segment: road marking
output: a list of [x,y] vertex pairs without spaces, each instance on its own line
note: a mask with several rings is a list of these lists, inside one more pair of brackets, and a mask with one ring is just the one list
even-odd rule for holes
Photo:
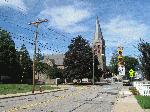
[[66,95],[53,98],[54,99],[43,101],[45,102],[42,101],[38,103],[36,103],[32,102],[31,104],[27,104],[22,106],[17,106],[7,111],[4,112],[16,112],[20,110],[25,108],[26,109],[32,108],[33,107],[37,105],[40,105],[38,106],[43,105],[47,105],[47,103],[49,103],[58,99],[63,99],[67,97],[68,96],[69,97],[70,96],[74,96],[80,93],[81,90],[89,89],[87,88],[83,87],[79,87],[77,88],[76,86],[76,91],[77,92]]

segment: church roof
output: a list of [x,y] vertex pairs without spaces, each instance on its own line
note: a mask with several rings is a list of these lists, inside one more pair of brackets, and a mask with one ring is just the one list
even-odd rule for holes
[[65,56],[64,54],[55,54],[51,55],[46,55],[45,58],[47,58],[51,60],[54,60],[54,63],[57,65],[63,65],[64,60]]

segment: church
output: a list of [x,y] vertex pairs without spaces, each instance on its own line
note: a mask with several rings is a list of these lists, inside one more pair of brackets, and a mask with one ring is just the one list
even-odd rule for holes
[[98,18],[97,16],[96,23],[96,30],[94,34],[93,45],[94,55],[96,55],[98,59],[99,65],[98,64],[98,69],[100,69],[105,70],[106,66],[106,62],[105,49],[105,40],[104,40],[100,26],[100,23]]
[[[98,67],[98,69],[100,69],[104,71],[105,71],[106,67],[106,63],[105,48],[105,41],[102,34],[100,26],[100,23],[98,18],[97,16],[96,23],[96,27],[94,35],[93,44],[93,55],[97,56],[99,64]],[[54,64],[57,65],[58,68],[60,69],[64,69],[63,60],[64,62],[65,55],[63,54],[55,54],[51,55],[45,55],[44,58],[43,62],[49,64],[47,65],[53,66]],[[45,78],[41,76],[39,77],[41,77],[40,80],[42,80],[46,78],[45,76]]]

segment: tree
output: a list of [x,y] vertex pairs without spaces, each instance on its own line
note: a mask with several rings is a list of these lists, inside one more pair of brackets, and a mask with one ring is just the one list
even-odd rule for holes
[[36,70],[38,74],[41,73],[45,73],[47,68],[47,65],[44,65],[46,64],[42,62],[43,58],[43,57],[39,48],[38,49],[38,53],[36,53],[36,63],[35,61],[36,65],[35,63],[36,67]]
[[[127,76],[130,69],[136,70],[135,69],[135,68],[138,64],[139,65],[138,59],[135,58],[130,56],[125,56],[124,55],[123,60],[125,64],[125,71]],[[114,52],[110,62],[110,68],[111,72],[116,73],[114,74],[118,74],[118,55],[116,50],[115,54]]]
[[7,79],[6,83],[15,83],[19,82],[20,76],[20,66],[19,61],[17,57],[17,53],[15,48],[15,44],[10,35],[7,31],[3,30],[0,27],[0,78],[1,80],[1,76],[6,76],[10,78],[9,82]]
[[127,75],[129,74],[129,70],[131,69],[135,70],[136,66],[139,65],[138,59],[137,59],[133,57],[128,56],[124,56],[123,59],[125,63],[126,76]]
[[117,51],[118,50],[114,51],[113,55],[110,61],[110,71],[115,74],[118,74],[118,55]]
[[81,79],[84,78],[92,78],[92,50],[88,42],[80,36],[77,37],[72,40],[71,39],[71,43],[68,47],[69,50],[65,53],[65,57],[64,61],[65,71],[64,69],[65,75],[65,77],[71,79],[80,79],[82,81]]
[[24,44],[21,46],[20,52],[19,50],[18,55],[18,57],[20,61],[21,68],[22,72],[21,77],[21,82],[24,83],[31,83],[32,77],[32,61],[29,55],[29,53],[26,48]]
[[143,41],[145,40],[140,40],[142,41],[138,44],[138,49],[141,53],[140,57],[140,61],[142,65],[142,69],[145,75],[145,78],[148,80],[150,80],[150,43]]
[[[95,81],[99,81],[100,77],[102,77],[102,74],[105,72],[100,68],[99,70],[98,67],[99,63],[97,55],[94,55],[94,75],[95,79],[94,77]],[[93,72],[93,70],[90,71]],[[91,74],[93,74],[92,72]],[[93,66],[93,65],[92,64],[92,66]],[[92,67],[92,69],[93,69],[93,68]]]
[[49,78],[53,79],[57,78],[61,78],[62,80],[63,76],[63,70],[56,67],[58,66],[54,64],[53,66],[48,66],[47,71],[48,72],[46,72],[49,77]]

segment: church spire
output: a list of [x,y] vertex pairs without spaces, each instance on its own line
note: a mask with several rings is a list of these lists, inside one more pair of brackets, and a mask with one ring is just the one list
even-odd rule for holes
[[101,30],[99,20],[97,16],[96,23],[96,30],[95,28],[96,31],[95,32],[93,44],[93,45],[95,56],[96,54],[99,62],[98,68],[100,69],[100,67],[103,71],[105,68],[106,64],[105,49],[105,40],[103,38]]
[[101,31],[99,20],[97,15],[96,24],[96,29],[94,39],[94,43],[99,42],[100,42],[100,41],[103,37]]
[[97,15],[96,24],[96,33],[99,33],[100,28],[99,19],[98,21],[98,17]]

